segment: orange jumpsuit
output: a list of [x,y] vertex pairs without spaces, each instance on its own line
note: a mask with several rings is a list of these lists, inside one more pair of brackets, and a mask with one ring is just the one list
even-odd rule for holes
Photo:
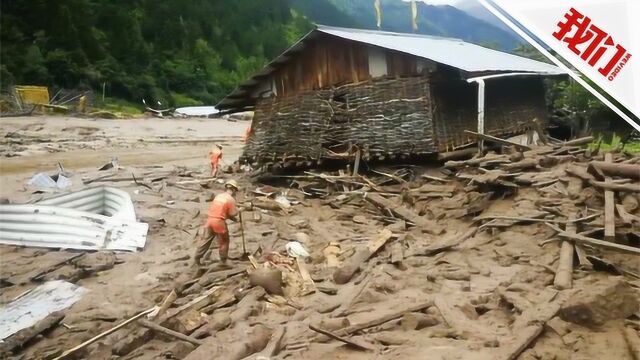
[[221,161],[222,155],[222,150],[216,147],[215,147],[209,152],[212,171],[213,176],[217,175],[220,159]]
[[249,142],[248,141],[252,133],[252,127],[253,126],[249,125],[246,130],[244,136],[244,142],[245,144]]
[[205,254],[211,245],[214,237],[218,237],[219,252],[221,261],[225,261],[228,257],[229,243],[230,242],[228,230],[225,220],[230,217],[234,217],[238,213],[235,200],[230,194],[225,192],[217,195],[214,199],[209,208],[207,221],[205,227],[205,232],[204,241],[199,245],[194,258],[198,265],[201,259]]

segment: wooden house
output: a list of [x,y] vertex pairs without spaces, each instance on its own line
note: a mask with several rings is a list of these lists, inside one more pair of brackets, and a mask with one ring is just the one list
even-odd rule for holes
[[312,161],[327,158],[349,158],[359,149],[364,159],[421,156],[453,150],[475,142],[475,138],[465,133],[466,129],[499,136],[521,133],[531,128],[533,118],[546,121],[544,77],[565,74],[555,66],[453,39],[421,35],[317,26],[258,73],[241,84],[217,105],[220,110],[230,112],[253,110],[252,134],[245,148],[244,157],[260,164],[283,161]]

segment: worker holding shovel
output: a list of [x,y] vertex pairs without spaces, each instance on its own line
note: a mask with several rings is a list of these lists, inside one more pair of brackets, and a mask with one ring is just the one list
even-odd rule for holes
[[216,195],[208,211],[208,218],[204,228],[204,232],[203,236],[200,240],[194,256],[194,261],[196,266],[202,266],[201,260],[212,244],[215,237],[218,237],[220,263],[225,267],[228,258],[229,244],[230,241],[228,228],[225,220],[229,218],[234,221],[238,221],[237,216],[239,212],[236,206],[235,196],[239,188],[236,180],[230,180],[225,183],[225,192]]

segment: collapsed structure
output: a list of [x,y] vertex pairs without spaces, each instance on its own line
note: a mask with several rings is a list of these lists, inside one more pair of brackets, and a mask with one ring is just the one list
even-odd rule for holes
[[253,77],[241,84],[217,105],[220,110],[233,112],[254,109],[255,113],[252,126],[253,134],[245,148],[244,158],[263,164],[275,161],[300,161],[350,157],[360,148],[364,159],[379,157],[405,157],[449,151],[476,141],[463,130],[472,130],[498,136],[520,133],[533,126],[533,120],[546,121],[543,77],[565,73],[555,66],[453,39],[419,35],[318,26]]

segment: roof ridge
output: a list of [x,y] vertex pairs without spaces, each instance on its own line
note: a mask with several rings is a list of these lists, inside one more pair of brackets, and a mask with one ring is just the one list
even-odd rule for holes
[[443,40],[467,42],[459,38],[423,34],[398,32],[368,29],[350,28],[331,26],[320,24],[315,23],[315,29],[322,31],[323,29],[330,30],[335,30],[355,32],[375,34],[379,34],[396,36],[411,37],[428,38],[436,40]]

